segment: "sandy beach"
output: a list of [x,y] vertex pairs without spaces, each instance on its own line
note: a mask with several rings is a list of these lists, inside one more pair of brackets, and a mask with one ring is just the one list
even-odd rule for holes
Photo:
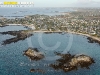
[[[86,36],[91,38],[92,39],[96,40],[100,42],[100,38],[98,37],[92,36],[88,34],[79,33],[75,32],[67,31],[65,32],[68,33],[80,35]],[[39,33],[37,32],[48,33],[61,33],[63,31],[34,31],[32,32]]]
[[67,32],[69,33],[81,35],[89,37],[100,42],[100,38],[98,37],[92,36],[88,34],[79,33],[75,32]]

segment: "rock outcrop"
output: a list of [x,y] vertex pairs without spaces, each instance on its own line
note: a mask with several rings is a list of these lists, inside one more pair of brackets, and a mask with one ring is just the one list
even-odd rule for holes
[[14,42],[14,43],[20,41],[20,40],[24,40],[29,37],[33,35],[33,33],[31,31],[27,30],[21,30],[19,31],[12,31],[4,32],[0,32],[0,34],[6,35],[7,34],[15,36],[14,38],[7,39],[3,41],[2,45],[10,44]]
[[89,43],[98,43],[100,46],[100,40],[97,40],[90,37],[87,37]]
[[45,71],[41,69],[31,69],[30,72],[34,72],[41,73],[45,73]]
[[68,53],[69,54],[63,54],[57,53],[55,54],[61,56],[61,58],[57,60],[55,61],[57,61],[56,64],[52,64],[49,66],[55,69],[55,70],[59,70],[60,69],[64,71],[64,72],[68,72],[73,70],[77,70],[79,67],[84,68],[84,67],[88,69],[89,69],[89,66],[93,63],[95,63],[93,59],[93,58],[90,57],[86,55],[80,54],[82,55],[72,55]]
[[44,58],[44,56],[42,52],[39,52],[37,48],[28,48],[25,52],[24,50],[24,55],[28,56],[31,60],[40,60]]

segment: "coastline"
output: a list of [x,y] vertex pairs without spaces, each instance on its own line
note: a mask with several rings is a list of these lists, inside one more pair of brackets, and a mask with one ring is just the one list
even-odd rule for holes
[[[98,40],[96,41],[100,42],[100,38],[87,34],[80,33],[68,31],[65,32],[68,33],[80,35],[88,37],[94,40]],[[62,33],[64,31],[34,31],[32,32],[39,33],[37,32],[48,33]]]
[[94,40],[98,40],[96,41],[100,42],[100,38],[98,37],[93,36],[88,34],[79,33],[75,32],[67,32],[70,33],[80,35],[88,37]]
[[[50,31],[44,30],[46,31],[40,30],[32,30],[33,32],[38,33],[42,32],[43,33],[63,33],[64,32],[73,34],[82,35],[90,38],[99,42],[100,42],[100,38],[98,37],[93,36],[88,34],[79,33],[77,32],[65,31]],[[22,26],[20,25],[24,26],[28,26],[27,27],[32,29],[31,26],[26,25],[24,24],[25,25],[21,24],[6,24],[9,26]]]

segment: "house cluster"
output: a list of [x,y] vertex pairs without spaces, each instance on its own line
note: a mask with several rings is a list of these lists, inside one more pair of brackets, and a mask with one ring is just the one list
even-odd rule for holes
[[4,18],[0,18],[0,27],[1,25],[10,24],[20,24],[27,25],[31,27],[36,30],[40,30],[44,31],[42,30],[49,31],[67,31],[65,32],[70,31],[75,32],[88,34],[100,37],[100,9],[82,9],[84,10],[73,11],[75,12],[70,12],[60,15],[56,15],[52,16],[48,15],[40,15],[38,14],[34,15],[30,15],[26,16],[23,18],[8,19]]

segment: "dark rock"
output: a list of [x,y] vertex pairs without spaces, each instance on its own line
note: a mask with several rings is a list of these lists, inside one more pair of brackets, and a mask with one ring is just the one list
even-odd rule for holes
[[41,73],[45,73],[45,71],[41,69],[31,69],[30,72],[36,72]]
[[89,66],[93,63],[95,63],[93,59],[93,58],[90,57],[86,55],[81,54],[83,55],[72,55],[68,53],[68,54],[55,53],[60,56],[61,56],[61,58],[55,61],[57,61],[57,64],[50,64],[50,67],[54,68],[55,70],[59,70],[60,69],[64,71],[64,72],[68,72],[74,70],[78,70],[79,67],[84,68],[84,67],[88,69],[89,69]]
[[31,69],[30,72],[35,72],[35,69]]
[[28,48],[25,52],[24,50],[24,55],[28,56],[31,60],[37,60],[35,61],[43,59],[44,57],[43,53],[38,51],[38,49],[36,48]]
[[90,37],[87,37],[89,43],[98,43],[100,46],[100,41],[94,39]]
[[22,30],[20,31],[14,31],[2,32],[0,34],[6,35],[7,34],[15,36],[14,38],[4,40],[2,44],[3,45],[10,44],[14,42],[14,43],[20,41],[20,40],[24,40],[29,37],[33,35],[34,34],[30,33],[31,31],[26,30]]

